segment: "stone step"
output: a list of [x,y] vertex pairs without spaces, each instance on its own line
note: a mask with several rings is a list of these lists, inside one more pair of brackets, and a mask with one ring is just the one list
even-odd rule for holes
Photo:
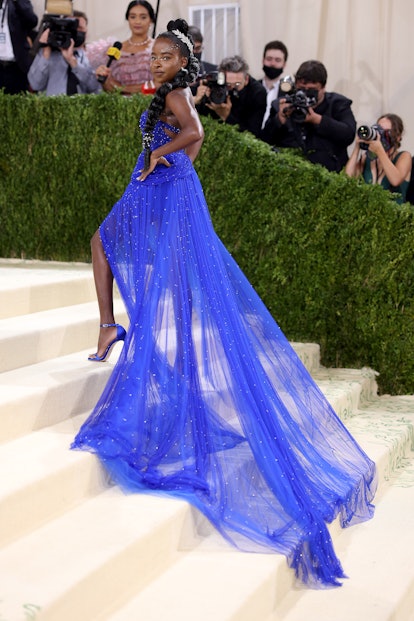
[[405,463],[407,458],[414,449],[414,406],[404,397],[391,397],[393,407],[399,403],[400,408],[398,417],[393,410],[388,409],[389,397],[381,397],[378,401],[358,410],[355,416],[345,421],[348,430],[376,463],[379,479],[385,481],[392,481],[395,475]]
[[[48,358],[43,361],[0,373],[0,443],[12,440],[25,434],[59,422],[67,418],[92,409],[99,397],[122,348],[122,342],[115,344],[109,361],[103,364],[88,362],[87,357],[96,347],[97,332],[96,315],[91,308],[92,327],[81,330],[90,345],[89,349],[78,350],[74,353],[53,358]],[[311,343],[299,349],[306,365],[311,359],[314,366],[317,357],[315,352],[319,352],[319,348]],[[118,316],[126,319],[120,302],[118,302]],[[68,320],[64,320],[62,329],[66,329]]]
[[0,306],[0,319],[25,315],[55,308],[61,306],[69,306],[94,301],[96,297],[91,264],[66,263],[0,259],[0,295],[2,302]]
[[[401,615],[412,608],[412,589],[414,570],[411,560],[414,531],[412,513],[414,486],[409,495],[403,485],[407,484],[400,470],[399,479],[387,487],[378,504],[375,519],[345,530],[333,529],[335,547],[350,578],[341,589],[310,591],[297,586],[283,556],[270,554],[247,554],[234,550],[215,533],[194,535],[196,521],[191,514],[195,512],[183,503],[144,494],[125,495],[116,488],[112,488],[0,551],[0,575],[5,576],[1,611],[6,619],[23,620],[23,602],[39,607],[39,620],[97,620],[119,621],[142,618],[152,621],[162,618],[168,609],[168,618],[186,620],[246,621],[252,619],[271,621],[298,621],[304,618],[314,621],[341,621],[345,618],[408,621],[408,616],[367,615],[387,603],[387,612],[394,610],[396,601]],[[405,580],[395,578],[387,591],[385,581],[390,580],[389,565],[384,562],[384,555],[396,561],[396,568],[404,572]],[[375,588],[379,566],[383,574],[384,592]],[[358,617],[357,612],[361,595],[364,599],[363,616]],[[345,607],[349,615],[335,616],[335,608]],[[411,483],[414,483],[414,460],[411,459]],[[315,609],[315,616],[310,615],[310,605]]]
[[130,621],[134,619],[145,619],[145,621],[158,621],[165,618],[184,621],[255,621],[262,621],[271,613],[275,599],[282,599],[293,586],[293,576],[284,557],[278,555],[245,553],[229,548],[213,550],[201,544],[200,548],[183,555],[180,559],[133,598],[113,614],[103,617],[108,621]]
[[0,471],[3,475],[0,490],[0,546],[6,545],[69,510],[87,498],[101,492],[105,488],[109,486],[108,477],[96,457],[88,452],[69,450],[70,443],[76,431],[84,420],[85,416],[78,417],[28,435],[0,446]]
[[[414,497],[414,486],[409,495],[395,480],[393,486],[387,486],[373,520],[342,530],[335,524],[331,529],[336,550],[349,577],[340,588],[316,590],[308,589],[295,582],[284,558],[276,555],[247,554],[230,549],[220,549],[219,543],[201,545],[181,559],[113,614],[105,617],[108,621],[127,621],[143,618],[147,621],[156,621],[164,617],[167,605],[169,618],[184,621],[211,621],[304,621],[348,621],[352,619],[374,619],[378,621],[408,621],[414,618],[414,567],[412,563],[412,552],[414,541],[414,526],[411,508]],[[394,575],[390,577],[390,566],[383,558],[393,559]],[[414,461],[411,457],[411,478],[414,485]]]
[[[183,502],[148,494],[126,495],[111,485],[94,454],[69,450],[70,442],[102,391],[122,346],[118,343],[109,363],[93,364],[85,358],[95,349],[98,331],[97,312],[91,266],[51,264],[0,260],[0,443],[0,541],[0,619],[6,621],[74,621],[160,620],[166,616],[173,621],[257,621],[334,621],[368,619],[379,621],[411,621],[414,568],[411,561],[414,497],[414,397],[377,397],[376,373],[369,369],[325,369],[320,366],[319,345],[295,343],[291,344],[348,429],[377,464],[380,481],[376,513],[372,521],[342,531],[336,521],[330,528],[337,552],[350,578],[341,589],[311,591],[295,586],[284,556],[244,554],[228,546],[197,511]],[[117,319],[126,324],[122,303],[116,300]]]
[[[81,499],[86,493],[99,487],[101,473],[94,458],[87,453],[69,451],[70,444],[81,424],[97,401],[113,367],[112,363],[98,364],[87,362],[86,353],[81,357],[76,354],[1,375],[0,380],[5,380],[11,401],[5,403],[0,411],[4,444],[0,446],[0,471],[7,472],[7,478],[0,492],[0,543],[13,539],[56,514],[57,506],[62,511]],[[410,439],[406,425],[394,425],[393,433],[389,435],[397,455],[403,454]],[[390,460],[387,447],[373,447],[376,457],[388,464]],[[334,409],[343,399],[338,387],[332,402]],[[362,436],[364,429],[370,429],[372,423],[369,419],[366,424],[357,429]],[[359,392],[361,387],[355,380],[350,387]],[[27,391],[21,396],[21,383]],[[17,507],[19,516],[18,520],[14,518]],[[345,385],[344,392],[348,394],[349,386]],[[361,383],[367,379],[362,374]],[[38,498],[44,498],[39,504]],[[15,455],[21,456],[17,461]]]
[[[98,310],[96,301],[69,307],[63,307],[26,315],[0,320],[0,374],[5,372],[82,350],[86,347],[96,348],[99,327]],[[121,323],[127,324],[127,318],[121,300],[116,299],[114,304],[117,320]]]
[[[50,527],[54,531],[56,522],[62,524],[68,515],[78,511],[82,513],[84,522],[93,524],[96,520],[96,513],[87,509],[94,506],[89,499],[91,495],[97,495],[110,484],[103,473],[95,456],[81,452],[68,450],[69,445],[85,416],[83,415],[26,436],[14,442],[6,443],[0,452],[0,471],[7,472],[9,476],[4,480],[0,502],[0,531],[4,542],[21,538],[3,549],[13,549],[24,561],[25,547],[36,547],[36,533],[42,533]],[[291,591],[293,577],[287,567],[284,557],[276,555],[245,555],[234,550],[208,529],[196,537],[194,533],[198,512],[188,507],[193,517],[186,519],[186,528],[181,531],[177,551],[178,570],[172,566],[167,574],[154,575],[155,584],[149,586],[143,603],[137,589],[128,595],[132,601],[126,605],[126,613],[120,603],[119,615],[129,615],[130,606],[142,606],[148,619],[156,619],[159,609],[155,607],[154,616],[150,616],[149,609],[154,592],[165,593],[174,592],[181,580],[182,572],[187,573],[187,582],[193,575],[208,576],[212,564],[224,569],[224,577],[228,572],[226,563],[234,564],[232,582],[226,583],[229,590],[226,607],[241,605],[240,611],[233,617],[233,613],[224,619],[242,619],[247,610],[263,609],[263,618],[270,613],[275,589],[280,600]],[[413,414],[406,412],[398,425],[388,423],[386,411],[379,415],[373,410],[350,418],[347,423],[359,422],[354,431],[363,448],[377,461],[384,459],[398,467],[397,460],[386,458],[391,446],[395,448],[402,464],[411,447]],[[73,595],[79,585],[66,583],[59,586],[62,590],[58,604],[54,602],[55,595],[48,597],[47,604],[42,599],[42,608],[51,609],[54,615],[59,610],[59,621],[72,613],[72,608],[67,610],[66,590]],[[103,519],[111,522],[106,527],[110,533],[124,527],[124,520],[120,523],[116,509],[124,497],[121,493],[114,500],[115,513],[108,512]],[[240,591],[233,584],[244,585],[243,577],[246,573],[251,581],[245,600],[240,601]],[[383,430],[387,429],[386,441],[377,442],[379,421],[374,428],[373,421],[381,415]],[[217,571],[209,583],[209,588],[218,588],[225,578]],[[168,515],[171,499],[159,498],[159,511]],[[342,531],[335,522],[331,529],[336,544],[338,536],[343,537]],[[201,541],[203,545],[196,547],[196,553],[187,558],[188,551]],[[10,597],[10,604],[18,608],[20,600]],[[122,572],[129,572],[129,567],[121,565],[117,568]],[[134,525],[129,523],[128,515],[124,515],[125,522],[133,531]],[[147,495],[134,495],[137,503]],[[72,546],[73,536],[69,534],[67,545]],[[86,575],[84,579],[91,586],[92,577]],[[66,580],[77,581],[77,573]],[[81,503],[77,509],[69,511],[77,503]],[[142,533],[137,522],[136,534]],[[37,567],[36,572],[40,574],[43,570]],[[356,525],[350,532],[362,527]],[[0,552],[0,576],[2,559]],[[388,487],[381,481],[384,490]],[[75,520],[76,530],[80,526]],[[119,621],[128,616],[120,616]],[[384,467],[382,473],[388,473]]]
[[0,444],[12,440],[29,433],[63,421],[93,408],[103,390],[122,347],[122,343],[116,343],[109,362],[103,363],[88,362],[87,357],[94,349],[85,350],[0,374]]
[[116,488],[110,488],[26,536],[0,550],[1,601],[0,606],[1,618],[9,621],[27,621],[27,605],[38,614],[34,618],[44,621],[91,621],[98,618],[102,611],[114,610],[129,597],[147,584],[176,558],[180,540],[189,509],[186,503],[171,499],[166,500],[149,494],[126,495]]
[[373,401],[376,403],[378,387],[376,380],[378,373],[367,367],[360,369],[336,368],[327,368],[320,366],[311,372],[313,378],[324,393],[330,402],[335,402],[335,410],[342,420],[345,420],[356,413],[361,405],[367,404]]
[[412,558],[412,552],[414,548],[414,457],[406,459],[404,466],[394,473],[392,484],[386,490],[376,508],[374,519],[366,523],[344,530],[340,538],[336,540],[336,550],[349,577],[340,589],[320,590],[290,590],[265,621],[333,621],[365,620],[372,619],[376,621],[414,621],[414,566]]

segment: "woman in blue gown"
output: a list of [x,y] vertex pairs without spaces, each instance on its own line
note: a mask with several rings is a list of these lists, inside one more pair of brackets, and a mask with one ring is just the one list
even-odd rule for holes
[[[199,509],[229,541],[243,550],[284,553],[298,578],[311,586],[338,585],[344,573],[335,554],[326,524],[339,516],[342,527],[372,517],[376,481],[375,466],[349,434],[307,372],[269,312],[214,232],[203,192],[192,163],[202,145],[203,131],[188,88],[198,70],[184,20],[168,23],[168,31],[156,37],[150,67],[159,88],[141,122],[144,147],[123,197],[117,202],[92,239],[92,253],[101,324],[97,353],[90,356],[90,360],[105,361],[115,341],[124,340],[123,350],[96,407],[75,438],[72,447],[96,452],[115,481],[127,491],[151,491],[185,499]],[[124,300],[130,322],[127,332],[114,321],[112,301],[113,276]]]

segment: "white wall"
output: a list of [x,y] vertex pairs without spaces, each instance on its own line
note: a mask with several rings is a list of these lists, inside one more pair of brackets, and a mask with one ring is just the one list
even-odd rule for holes
[[[403,118],[406,128],[403,146],[414,153],[414,116],[412,112],[414,97],[414,65],[411,59],[413,38],[414,4],[411,0],[239,0],[241,11],[242,55],[246,58],[255,77],[261,77],[262,53],[265,42],[274,39],[282,39],[289,49],[288,71],[294,73],[302,61],[314,58],[324,62],[328,71],[328,90],[335,90],[350,97],[354,101],[353,108],[358,123],[373,123],[380,114],[387,112],[397,113]],[[122,40],[129,35],[124,16],[128,0],[74,0],[74,8],[85,11],[89,17],[89,41],[111,35]],[[157,32],[163,31],[169,19],[179,17],[188,18],[188,6],[219,4],[219,0],[161,0]],[[33,4],[39,17],[44,13],[44,0],[33,0]],[[151,0],[152,6],[156,8],[157,0]]]

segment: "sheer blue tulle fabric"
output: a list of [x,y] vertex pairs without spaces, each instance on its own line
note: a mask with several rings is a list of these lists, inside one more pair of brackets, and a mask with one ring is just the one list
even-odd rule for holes
[[[104,249],[127,309],[130,325],[122,352],[96,407],[75,438],[72,447],[96,452],[116,482],[127,491],[157,491],[187,500],[200,510],[228,540],[244,551],[283,552],[299,579],[312,586],[337,585],[345,574],[335,554],[326,524],[338,516],[343,527],[372,517],[376,481],[375,466],[350,435],[324,397],[245,276],[215,234],[199,180],[188,158],[182,150],[166,157],[171,167],[160,165],[143,183],[136,180],[143,163],[141,153],[127,189],[99,228]],[[167,134],[178,130],[159,121],[154,134],[154,147],[171,139]]]

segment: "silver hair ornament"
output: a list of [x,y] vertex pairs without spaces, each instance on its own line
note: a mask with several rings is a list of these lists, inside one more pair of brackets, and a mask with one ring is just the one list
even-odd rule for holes
[[186,45],[191,53],[193,52],[193,45],[190,40],[185,34],[180,31],[176,29],[171,31],[172,33]]

